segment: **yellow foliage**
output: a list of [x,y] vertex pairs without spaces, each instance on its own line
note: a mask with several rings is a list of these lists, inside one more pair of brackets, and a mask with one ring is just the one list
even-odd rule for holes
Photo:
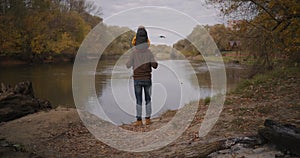
[[[52,53],[73,53],[75,54],[81,43],[91,29],[91,23],[87,20],[97,21],[94,17],[85,13],[79,12],[80,6],[71,10],[66,9],[67,7],[62,4],[49,0],[45,1],[35,1],[31,5],[33,7],[25,7],[20,4],[22,11],[8,9],[5,13],[1,12],[0,17],[0,55],[4,54],[23,53],[25,56],[32,53],[40,54],[45,53],[51,54]],[[15,12],[23,13],[22,18],[16,17],[20,14]],[[82,14],[86,15],[83,18]]]
[[300,41],[299,31],[300,25],[299,15],[300,11],[300,4],[299,0],[247,0],[242,1],[232,0],[207,0],[207,3],[214,4],[219,7],[222,12],[226,15],[230,15],[230,18],[235,18],[244,22],[241,29],[239,33],[244,48],[256,56],[262,57],[265,63],[271,61],[270,59],[280,57],[289,57],[289,61],[294,61],[300,63],[300,54],[299,56],[300,45],[299,41]]
[[48,41],[47,44],[49,49],[55,53],[61,53],[65,50],[72,48],[77,47],[78,44],[73,40],[69,34],[70,33],[65,32],[60,35],[60,37],[56,40],[58,41]]
[[45,43],[43,42],[47,39],[45,39],[45,35],[39,35],[35,37],[34,37],[32,41],[31,42],[31,46],[32,52],[39,54],[43,52],[46,47]]

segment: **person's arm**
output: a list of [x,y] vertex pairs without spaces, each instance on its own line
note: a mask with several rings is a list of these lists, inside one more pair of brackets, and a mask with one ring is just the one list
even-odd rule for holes
[[157,69],[158,65],[159,64],[155,61],[156,62],[151,62],[151,67],[154,67],[152,68]]
[[158,64],[154,57],[153,53],[149,50],[150,52],[150,61],[151,67],[154,67],[152,68],[157,69],[158,65]]
[[131,52],[131,53],[128,60],[126,64],[126,67],[129,68],[133,66],[133,52]]

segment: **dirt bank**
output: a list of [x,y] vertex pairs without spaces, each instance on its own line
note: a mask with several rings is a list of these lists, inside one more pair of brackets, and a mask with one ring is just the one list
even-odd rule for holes
[[[199,103],[199,109],[191,125],[182,136],[168,146],[158,150],[142,153],[134,153],[119,151],[106,145],[95,138],[85,127],[82,123],[75,109],[58,108],[47,112],[41,112],[29,115],[0,125],[0,136],[1,144],[0,157],[13,155],[17,157],[28,157],[32,156],[51,157],[155,157],[184,157],[195,154],[200,154],[197,150],[189,150],[194,146],[208,148],[207,144],[222,139],[243,136],[256,135],[258,129],[263,127],[264,120],[268,118],[281,122],[293,124],[300,127],[300,94],[298,91],[300,88],[300,73],[288,73],[284,77],[270,78],[249,81],[238,93],[228,95],[220,118],[209,134],[202,138],[198,138],[198,131],[207,107],[202,100]],[[226,151],[215,153],[213,157],[220,157],[220,153],[225,157],[235,156],[242,157],[258,156],[263,157],[274,157],[283,154],[273,148],[267,147],[258,147],[243,151],[243,149]],[[150,131],[167,123],[175,113],[175,111],[169,111],[160,117],[155,119],[152,125],[140,127],[134,127],[130,125],[121,126],[127,130],[140,131]],[[11,152],[16,149],[20,152]]]

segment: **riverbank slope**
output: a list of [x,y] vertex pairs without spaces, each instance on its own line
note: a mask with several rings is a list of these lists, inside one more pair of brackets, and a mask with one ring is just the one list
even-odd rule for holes
[[[251,80],[247,80],[240,84],[236,91],[231,93],[227,96],[223,111],[217,123],[207,136],[200,138],[198,136],[198,131],[206,111],[207,107],[203,101],[199,101],[199,109],[192,123],[183,135],[174,142],[167,146],[161,149],[145,153],[132,153],[119,151],[106,145],[98,140],[85,128],[78,115],[76,109],[68,108],[59,108],[45,112],[40,112],[23,117],[19,119],[0,124],[0,137],[1,143],[0,156],[6,157],[28,157],[32,156],[51,157],[155,157],[168,157],[172,156],[183,157],[195,154],[201,154],[196,150],[189,150],[195,145],[206,148],[210,143],[221,139],[244,136],[256,135],[258,130],[263,127],[263,123],[265,119],[272,119],[280,122],[293,124],[300,127],[300,95],[298,91],[300,88],[300,75],[299,68],[293,68],[291,69],[283,69],[271,72],[267,74],[257,76]],[[150,131],[166,124],[177,111],[168,111],[160,117],[154,120],[152,124],[148,126],[136,127],[129,125],[123,125],[122,128],[134,131]],[[271,150],[267,152],[268,156],[278,154],[278,151]],[[246,156],[252,153],[233,153],[230,155]],[[266,152],[257,153],[253,152],[256,156],[259,154],[266,154]]]

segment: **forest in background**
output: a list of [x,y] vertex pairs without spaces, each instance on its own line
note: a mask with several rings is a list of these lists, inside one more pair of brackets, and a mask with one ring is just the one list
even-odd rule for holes
[[[259,70],[262,68],[271,68],[278,65],[299,65],[300,61],[300,2],[296,0],[242,0],[205,0],[208,6],[217,8],[221,13],[231,23],[225,24],[217,24],[213,26],[196,26],[190,35],[188,35],[186,39],[179,40],[173,47],[181,51],[189,57],[200,53],[198,51],[193,44],[208,45],[205,35],[203,31],[207,31],[213,39],[220,51],[233,50],[245,55],[250,56],[254,59],[254,70]],[[230,42],[239,42],[239,48],[230,48]]]
[[[74,57],[82,41],[92,28],[103,20],[97,15],[101,15],[101,9],[94,5],[94,3],[83,0],[63,0],[65,1],[57,0],[0,0],[0,57],[4,58],[11,58],[29,62],[40,62],[51,61],[58,57],[61,58],[65,58],[69,60]],[[90,13],[94,13],[93,17]]]
[[[91,2],[84,0],[0,0],[0,60],[16,59],[28,62],[26,63],[51,62],[59,59],[62,61],[67,60],[72,61],[83,40],[92,28],[102,21],[101,16],[102,10]],[[258,67],[272,67],[281,63],[297,65],[300,63],[300,6],[298,0],[247,0],[243,1],[233,0],[206,0],[207,5],[217,7],[226,18],[236,22],[230,27],[223,24],[218,24],[210,26],[196,26],[190,35],[174,44],[173,47],[186,56],[193,56],[199,54],[198,50],[193,46],[190,41],[205,46],[208,37],[203,37],[202,27],[206,29],[214,40],[220,51],[229,50],[229,41],[238,41],[241,43],[238,50],[242,53],[249,54],[255,58],[255,64]],[[114,40],[105,50],[104,54],[112,56],[122,54],[131,48],[130,41],[134,35],[134,31],[129,31]],[[107,32],[112,34],[123,28],[116,26],[105,26]]]

